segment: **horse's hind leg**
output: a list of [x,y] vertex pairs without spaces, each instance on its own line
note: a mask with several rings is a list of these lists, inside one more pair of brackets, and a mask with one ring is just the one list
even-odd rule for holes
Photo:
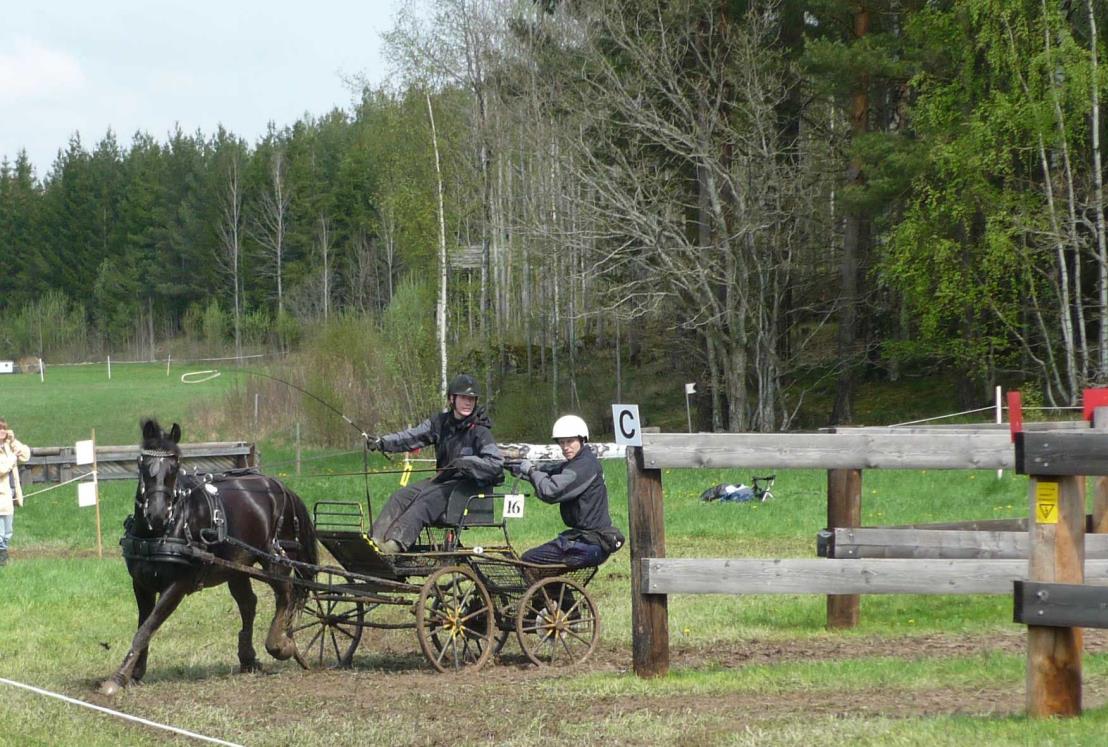
[[293,593],[293,584],[288,580],[278,582],[271,582],[275,598],[275,613],[266,638],[266,651],[277,660],[286,660],[297,654],[295,642],[290,632],[294,610]]
[[174,582],[162,593],[150,613],[139,627],[130,648],[117,672],[101,684],[100,692],[105,695],[112,696],[130,681],[140,659],[145,667],[145,654],[151,637],[161,625],[176,608],[187,594],[188,583]]
[[256,615],[257,597],[253,590],[248,576],[236,574],[228,580],[228,585],[231,595],[235,600],[239,609],[242,625],[238,638],[238,656],[240,663],[240,671],[245,672],[258,671],[259,667],[252,641],[254,621]]

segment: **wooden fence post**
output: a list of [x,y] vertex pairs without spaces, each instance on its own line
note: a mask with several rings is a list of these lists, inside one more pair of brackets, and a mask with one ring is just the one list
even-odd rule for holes
[[[829,469],[828,476],[827,522],[828,529],[841,528],[852,528],[861,526],[861,505],[862,473],[861,469]],[[860,611],[860,596],[855,594],[848,595],[827,595],[827,628],[832,629],[852,628],[858,625]]]
[[[1029,492],[1030,516],[1029,528],[1030,536],[1029,577],[1031,581],[1077,584],[1084,583],[1084,546],[1085,520],[1083,476],[1031,476]],[[1026,683],[1028,715],[1035,717],[1080,715],[1082,681],[1081,666],[1083,637],[1081,628],[1050,627],[1029,625]]]
[[628,480],[628,511],[631,572],[633,666],[636,676],[647,678],[667,675],[669,664],[668,601],[666,594],[644,594],[643,569],[644,558],[665,558],[665,544],[661,473],[660,469],[645,469],[642,447],[627,447]]

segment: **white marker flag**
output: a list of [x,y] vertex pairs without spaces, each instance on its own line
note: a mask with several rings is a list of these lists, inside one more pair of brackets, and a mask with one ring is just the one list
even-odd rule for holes
[[91,440],[84,440],[75,442],[75,464],[80,465],[91,464],[94,460],[94,442]]
[[686,383],[685,388],[685,392],[687,395],[696,393],[695,383]]
[[88,507],[96,505],[97,501],[97,484],[95,480],[90,482],[84,482],[78,483],[78,507]]

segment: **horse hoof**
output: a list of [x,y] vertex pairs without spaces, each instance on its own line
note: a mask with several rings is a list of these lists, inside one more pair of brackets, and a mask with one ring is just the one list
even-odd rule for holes
[[258,673],[262,672],[262,668],[260,664],[256,662],[244,663],[240,664],[240,673]]
[[109,697],[111,697],[118,693],[121,687],[117,682],[112,679],[102,682],[99,689],[100,694]]

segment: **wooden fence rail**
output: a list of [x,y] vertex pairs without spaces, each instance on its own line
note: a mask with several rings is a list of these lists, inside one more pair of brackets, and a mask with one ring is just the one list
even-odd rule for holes
[[[195,469],[201,472],[220,472],[233,468],[259,465],[255,443],[241,442],[205,442],[181,444],[182,466],[189,471]],[[74,446],[57,446],[53,447],[32,447],[30,461],[20,466],[21,481],[26,484],[64,482],[88,471],[88,465],[77,465]],[[99,480],[137,479],[137,462],[140,448],[136,445],[121,446],[97,446],[95,450],[98,475]]]

